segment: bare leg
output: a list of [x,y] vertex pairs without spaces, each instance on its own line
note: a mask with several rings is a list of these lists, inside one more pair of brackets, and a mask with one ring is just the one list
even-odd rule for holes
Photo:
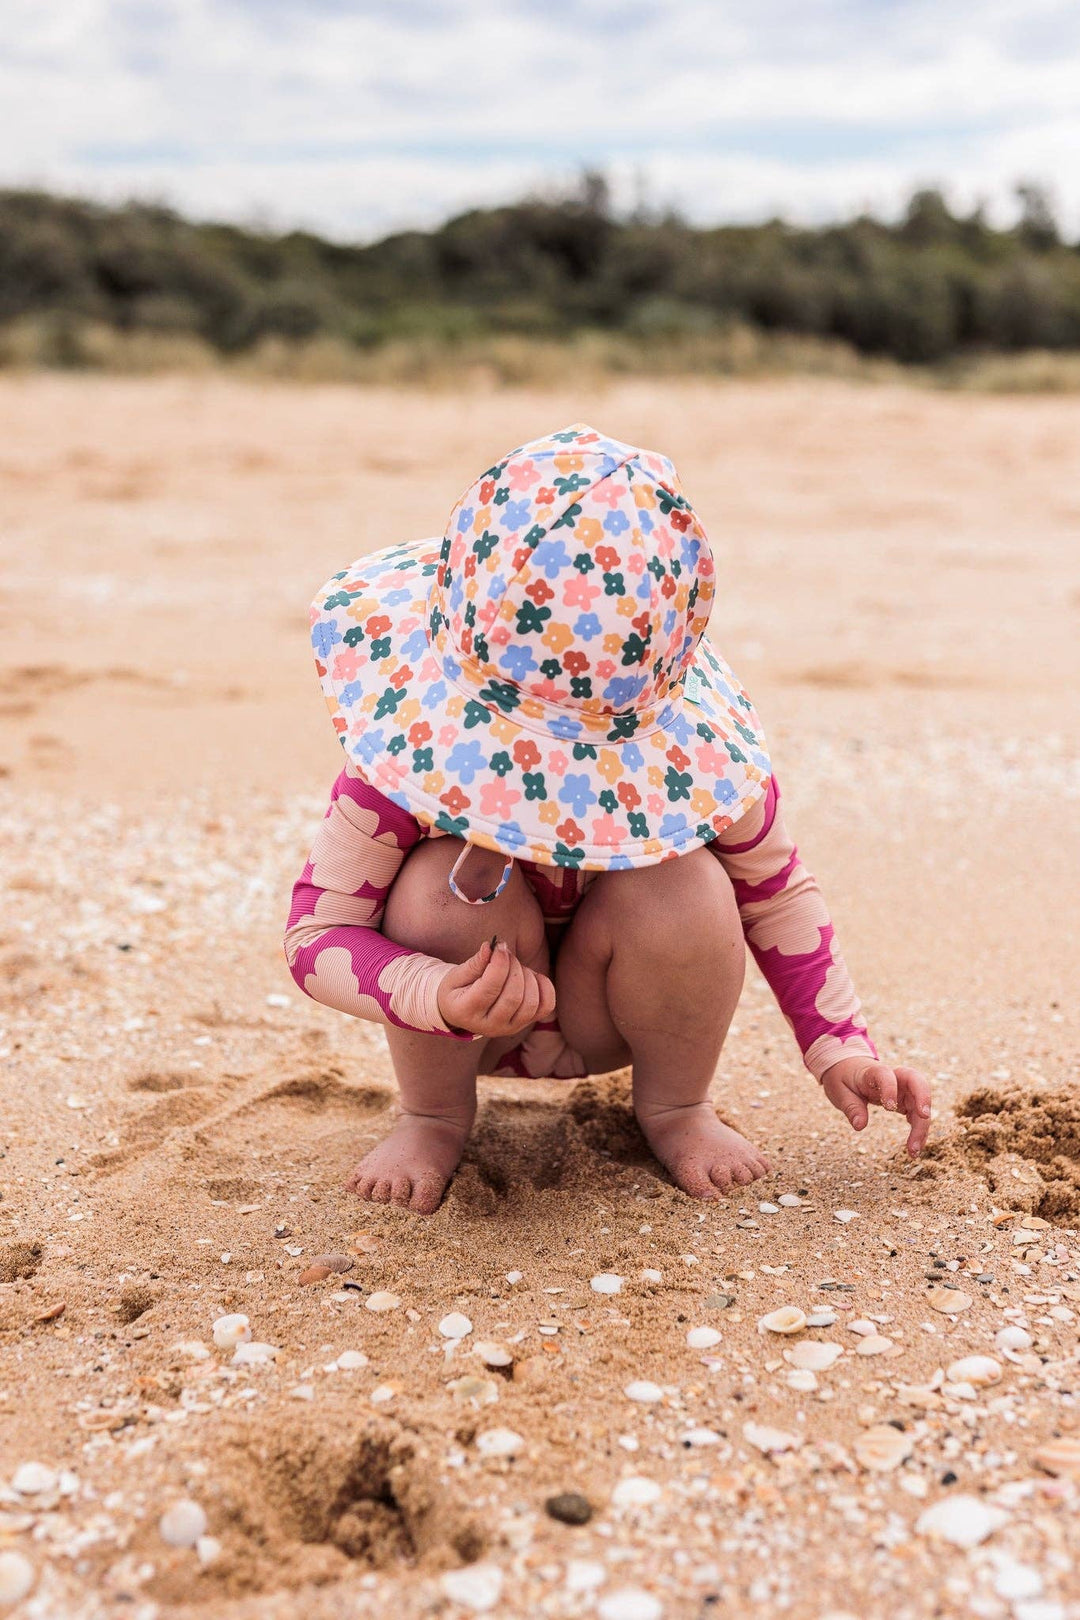
[[652,1150],[686,1193],[712,1200],[769,1172],[768,1160],[741,1135],[719,1120],[707,1094],[744,981],[745,942],[730,882],[717,860],[704,849],[652,867],[608,873],[595,880],[580,906],[556,959],[556,981],[559,1024],[569,1043],[584,1056],[591,1073],[632,1062],[635,1113]]
[[[476,1078],[482,1059],[486,1073],[521,1036],[498,1043],[457,1041],[387,1025],[386,1033],[401,1097],[401,1116],[389,1135],[357,1165],[345,1183],[362,1198],[431,1214],[437,1207],[461,1157],[476,1112]],[[542,917],[537,903],[517,868],[501,897],[481,907],[470,907],[451,895],[446,878],[463,845],[457,838],[445,837],[422,841],[408,857],[390,891],[382,929],[390,939],[451,963],[465,961],[496,932],[526,965],[547,972],[548,957]],[[472,893],[493,887],[503,868],[503,858],[477,848],[463,869]]]

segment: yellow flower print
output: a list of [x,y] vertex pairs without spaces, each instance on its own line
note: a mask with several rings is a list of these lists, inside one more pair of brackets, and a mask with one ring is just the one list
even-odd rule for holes
[[664,772],[657,766],[650,765],[647,769],[647,775],[650,786],[661,789],[664,785]]
[[490,727],[493,736],[500,742],[508,746],[512,744],[518,735],[518,729],[501,716],[493,716]]
[[[544,646],[556,654],[560,654],[568,648],[574,641],[574,635],[572,629],[564,623],[554,622],[548,625],[541,639]],[[616,637],[619,646],[621,649],[621,641]]]
[[546,825],[555,825],[561,818],[562,812],[559,805],[551,801],[543,801],[538,808],[538,817]]
[[423,779],[423,789],[426,794],[432,797],[437,797],[443,790],[445,786],[445,774],[440,771],[426,773]]
[[601,541],[603,534],[602,526],[596,518],[580,518],[577,523],[574,532],[575,536],[583,547],[593,548]]
[[692,793],[690,802],[692,810],[699,820],[705,820],[711,817],[716,807],[713,795],[709,792],[701,788],[696,788]]
[[615,657],[621,654],[623,647],[623,639],[617,634],[611,633],[604,637],[603,646],[604,651],[611,657]]
[[632,618],[639,610],[639,605],[634,598],[627,596],[616,598],[617,604],[617,611],[618,615],[626,618]]
[[459,694],[453,694],[446,701],[445,705],[447,714],[453,718],[461,717],[464,709],[465,699]]
[[598,754],[597,761],[597,769],[599,773],[608,784],[613,786],[622,776],[623,770],[620,758],[617,752],[612,749],[601,749]]

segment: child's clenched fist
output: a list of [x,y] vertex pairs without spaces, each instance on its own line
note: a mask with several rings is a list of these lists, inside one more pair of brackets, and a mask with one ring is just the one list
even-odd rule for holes
[[439,1010],[446,1024],[452,1028],[487,1037],[505,1037],[518,1034],[534,1022],[549,1018],[555,1007],[555,989],[550,979],[525,966],[501,940],[495,946],[485,941],[474,955],[464,962],[451,968],[442,979],[438,991]]

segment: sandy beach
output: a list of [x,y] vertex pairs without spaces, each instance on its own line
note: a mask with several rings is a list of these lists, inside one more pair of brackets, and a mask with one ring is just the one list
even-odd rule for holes
[[[415,393],[246,383],[220,376],[125,380],[47,375],[0,379],[0,865],[6,898],[0,928],[0,1570],[32,1570],[18,1614],[43,1620],[530,1616],[687,1620],[743,1615],[1070,1620],[1080,1614],[1075,1555],[1080,1488],[1080,1102],[1077,1073],[1080,546],[1080,397],[997,398],[813,382],[615,384],[603,393]],[[719,556],[713,635],[757,701],[802,857],[819,878],[883,1057],[923,1068],[936,1085],[931,1149],[912,1167],[900,1122],[879,1116],[861,1137],[822,1098],[753,968],[715,1084],[717,1106],[768,1152],[776,1172],[737,1201],[702,1207],[673,1188],[636,1133],[626,1073],[577,1083],[484,1081],[479,1126],[445,1203],[430,1220],[356,1202],[342,1177],[389,1123],[395,1094],[382,1034],[305,1000],[291,984],[281,949],[284,913],[341,760],[307,646],[307,603],[332,570],[390,541],[440,533],[455,498],[484,466],[517,443],[577,419],[672,455]],[[214,1320],[239,1312],[265,1357],[214,1343]],[[322,1255],[342,1268],[311,1284],[300,1275]]]

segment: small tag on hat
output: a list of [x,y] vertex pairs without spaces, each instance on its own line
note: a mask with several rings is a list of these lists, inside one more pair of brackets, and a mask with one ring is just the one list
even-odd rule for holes
[[703,693],[708,690],[707,684],[697,667],[692,666],[685,679],[684,686],[684,697],[689,703],[699,704]]

